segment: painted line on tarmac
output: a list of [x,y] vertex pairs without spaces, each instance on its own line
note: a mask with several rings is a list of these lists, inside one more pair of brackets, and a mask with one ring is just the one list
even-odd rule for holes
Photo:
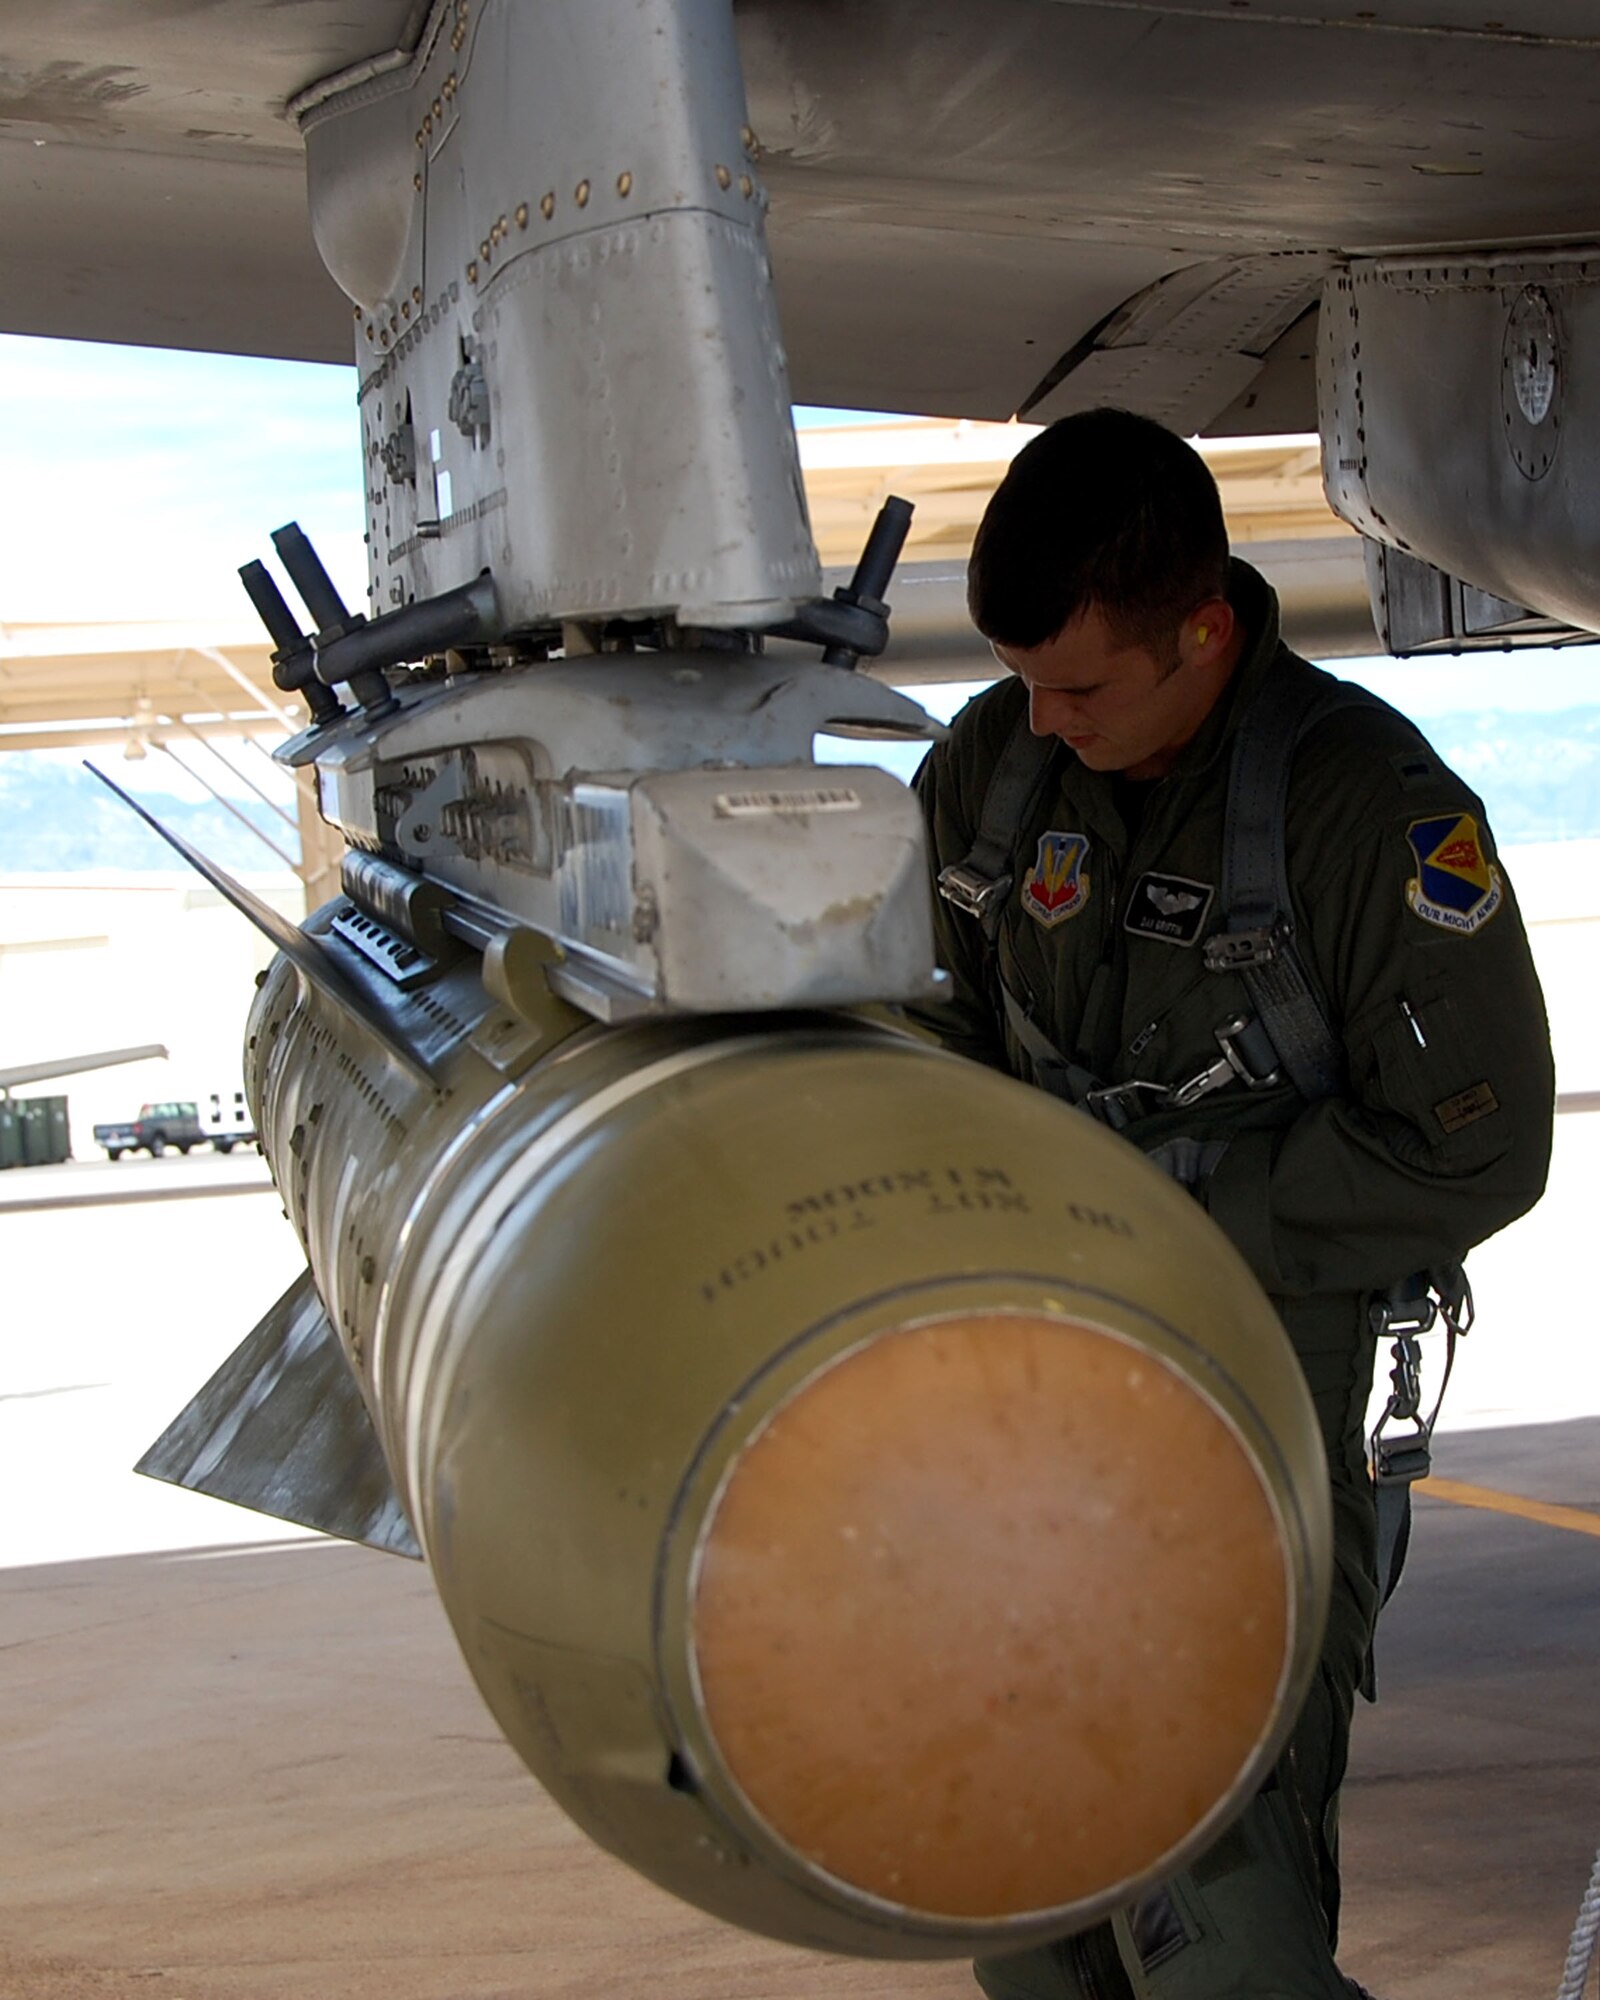
[[1565,1530],[1600,1538],[1600,1514],[1558,1504],[1541,1502],[1460,1481],[1430,1477],[1416,1487],[1417,1494],[1462,1506],[1507,1514]]
[[7,1200],[0,1196],[0,1220],[10,1214],[204,1198],[208,1197],[265,1194],[277,1196],[275,1184],[268,1180],[237,1184],[226,1183],[189,1185],[169,1188],[113,1190],[101,1193]]

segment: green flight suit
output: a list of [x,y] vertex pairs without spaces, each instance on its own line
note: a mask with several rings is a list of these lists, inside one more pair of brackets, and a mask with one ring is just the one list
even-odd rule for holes
[[[1124,1135],[1143,1149],[1205,1161],[1192,1191],[1245,1257],[1279,1311],[1312,1390],[1328,1452],[1335,1510],[1335,1589],[1318,1678],[1272,1782],[1233,1831],[1171,1891],[1189,1945],[1165,1957],[1135,1948],[1119,1922],[1120,1959],[1134,1991],[1167,2000],[1344,1994],[1333,1964],[1338,1909],[1337,1796],[1376,1611],[1375,1516],[1362,1432],[1375,1351],[1366,1311],[1372,1295],[1415,1273],[1448,1265],[1536,1202],[1548,1171],[1554,1086],[1547,1022],[1523,927],[1476,798],[1395,710],[1364,704],[1338,710],[1309,731],[1294,759],[1286,816],[1286,851],[1300,958],[1347,1056],[1347,1088],[1310,1105],[1288,1083],[1256,1089],[1236,1081],[1179,1111],[1144,1100]],[[1217,1062],[1216,1030],[1232,1016],[1255,1014],[1241,974],[1206,970],[1200,947],[1223,923],[1220,883],[1231,743],[1238,720],[1267,676],[1317,674],[1280,642],[1276,596],[1253,569],[1234,562],[1228,593],[1250,637],[1223,697],[1165,778],[1143,786],[1085,768],[1064,745],[1013,848],[1014,878],[993,947],[974,918],[936,897],[937,954],[954,982],[948,1000],[914,1016],[954,1050],[1036,1082],[1034,1058],[1007,1020],[1000,982],[1049,1044],[1108,1084],[1140,1078],[1175,1086]],[[1027,698],[1021,682],[1007,677],[969,704],[918,775],[935,873],[971,851],[988,782]],[[1117,1977],[1085,1966],[1082,1942],[979,1965],[980,1984],[1003,2000],[1117,1991]]]

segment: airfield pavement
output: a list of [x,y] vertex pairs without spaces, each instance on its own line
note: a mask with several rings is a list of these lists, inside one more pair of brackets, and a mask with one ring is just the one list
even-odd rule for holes
[[[953,2000],[976,1993],[965,1965],[846,1961],[764,1943],[681,1907],[590,1846],[529,1779],[482,1710],[421,1567],[312,1536],[132,1476],[129,1465],[300,1268],[300,1255],[257,1156],[14,1170],[0,1183],[0,2000],[795,2000]],[[1473,1257],[1481,1323],[1464,1348],[1441,1427],[1435,1488],[1419,1501],[1411,1564],[1379,1637],[1380,1705],[1361,1713],[1345,1813],[1347,1967],[1387,2000],[1517,2000],[1555,1994],[1575,1913],[1600,1839],[1600,1357],[1591,1266],[1600,1114],[1562,1117],[1552,1192],[1537,1212]]]

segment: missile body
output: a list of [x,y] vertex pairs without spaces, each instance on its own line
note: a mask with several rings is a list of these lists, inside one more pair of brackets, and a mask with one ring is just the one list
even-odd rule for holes
[[467,1662],[500,1726],[539,1781],[594,1839],[674,1893],[747,1928],[829,1950],[918,1957],[1015,1949],[1091,1923],[1206,1846],[1267,1773],[1307,1685],[1320,1640],[1330,1564],[1326,1472],[1309,1397],[1275,1316],[1239,1258],[1192,1201],[1125,1144],[1043,1094],[854,1014],[677,1018],[603,1029],[554,999],[516,1016],[485,996],[476,961],[403,992],[332,934],[328,910],[308,924],[433,1075],[413,1073],[284,959],[266,977],[251,1016],[246,1068],[259,1131]]

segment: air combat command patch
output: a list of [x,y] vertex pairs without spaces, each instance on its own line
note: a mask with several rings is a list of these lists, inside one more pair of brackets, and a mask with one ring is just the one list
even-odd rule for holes
[[1088,837],[1072,832],[1048,831],[1040,838],[1035,862],[1021,889],[1023,905],[1041,926],[1050,927],[1078,913],[1087,904],[1091,882],[1085,866],[1089,849]]
[[1504,900],[1504,886],[1499,870],[1486,860],[1477,821],[1469,814],[1450,814],[1413,822],[1406,833],[1419,871],[1407,884],[1406,901],[1415,914],[1432,925],[1464,935],[1473,933],[1491,918]]

